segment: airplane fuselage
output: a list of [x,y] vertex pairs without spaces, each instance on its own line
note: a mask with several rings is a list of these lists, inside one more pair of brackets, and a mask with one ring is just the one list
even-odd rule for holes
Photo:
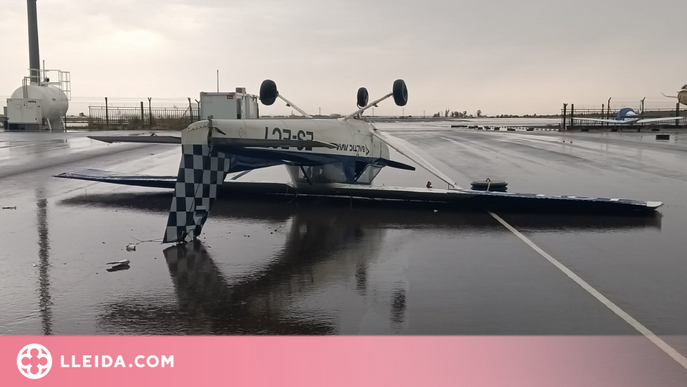
[[620,121],[616,124],[623,125],[631,125],[638,122],[641,119],[638,117],[636,118],[622,118],[617,120]]
[[221,142],[228,139],[243,140],[275,140],[320,141],[333,145],[330,147],[289,146],[285,144],[269,148],[248,148],[226,150],[235,157],[231,172],[253,169],[282,164],[286,165],[293,181],[297,184],[322,184],[331,183],[370,184],[379,171],[389,159],[389,150],[387,145],[372,134],[373,128],[369,123],[355,119],[266,119],[222,120],[211,120],[211,126],[216,129],[209,135],[210,120],[200,121],[192,124],[182,132],[182,144],[206,144],[210,141]]

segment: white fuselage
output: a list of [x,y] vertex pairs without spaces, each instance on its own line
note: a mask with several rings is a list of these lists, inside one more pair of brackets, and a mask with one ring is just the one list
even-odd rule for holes
[[[321,178],[314,183],[351,183],[350,175],[346,175],[346,169],[355,168],[355,163],[371,163],[379,159],[389,159],[389,147],[371,132],[375,129],[368,123],[355,119],[262,119],[228,120],[212,120],[213,133],[211,139],[298,140],[304,141],[313,140],[334,144],[335,148],[283,146],[269,149],[285,155],[300,156],[315,160],[327,160],[321,165],[308,167],[307,174],[310,180]],[[182,144],[208,144],[208,120],[195,122],[182,132]],[[300,166],[288,166],[289,162],[284,162],[295,183],[303,183],[306,179]],[[370,167],[357,183],[369,184],[381,168]]]

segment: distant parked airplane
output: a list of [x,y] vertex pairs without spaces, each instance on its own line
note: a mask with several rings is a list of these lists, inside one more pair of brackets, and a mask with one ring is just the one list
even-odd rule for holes
[[674,117],[652,118],[641,119],[641,114],[630,108],[624,108],[619,111],[614,119],[605,119],[583,118],[574,118],[575,120],[595,122],[611,123],[621,125],[639,124],[671,121],[676,121],[685,117]]

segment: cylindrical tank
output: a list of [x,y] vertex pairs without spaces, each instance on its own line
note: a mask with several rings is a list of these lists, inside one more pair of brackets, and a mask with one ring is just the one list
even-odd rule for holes
[[65,93],[58,88],[52,85],[48,85],[28,84],[28,85],[20,87],[13,92],[11,98],[24,99],[22,98],[41,100],[42,117],[53,122],[59,122],[61,118],[65,115],[68,109],[69,105],[68,99]]

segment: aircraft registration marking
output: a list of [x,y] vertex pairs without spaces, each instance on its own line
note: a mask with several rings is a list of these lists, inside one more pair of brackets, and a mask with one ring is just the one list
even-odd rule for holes
[[[299,130],[294,133],[291,129],[274,127],[270,132],[269,127],[265,127],[265,139],[290,140],[288,139],[305,141],[307,140],[314,141],[314,133],[311,131],[307,131]],[[295,147],[300,150],[312,151],[312,147]],[[278,149],[290,149],[290,147],[272,147]]]

